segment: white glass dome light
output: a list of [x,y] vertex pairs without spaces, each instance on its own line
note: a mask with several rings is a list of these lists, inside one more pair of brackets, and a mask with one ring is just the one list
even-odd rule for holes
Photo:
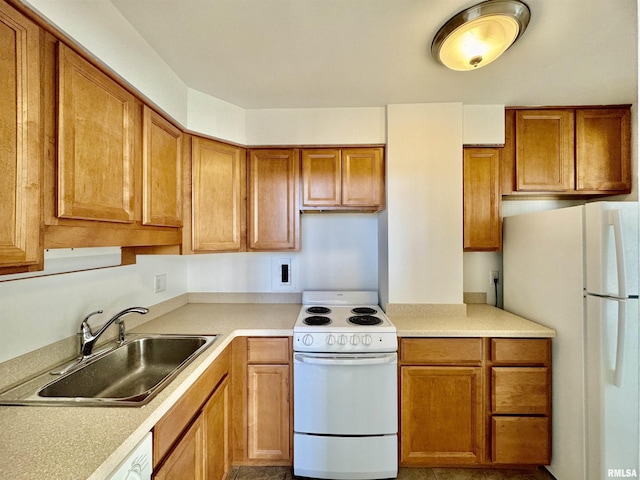
[[518,0],[489,0],[462,11],[453,17],[442,26],[434,38],[431,48],[432,54],[436,60],[452,70],[461,71],[473,70],[485,66],[492,62],[505,52],[524,32],[529,22],[530,16],[530,11],[527,5]]

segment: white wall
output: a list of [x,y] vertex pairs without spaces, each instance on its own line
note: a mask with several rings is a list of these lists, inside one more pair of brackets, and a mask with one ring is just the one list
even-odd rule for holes
[[247,110],[193,89],[188,88],[188,120],[186,125],[189,130],[243,145],[247,145],[246,124],[246,120]]
[[313,145],[380,144],[386,142],[386,110],[383,106],[372,108],[331,108],[287,109],[260,109],[247,111],[247,145]]
[[[376,214],[304,214],[301,220],[301,233],[302,247],[300,252],[257,253],[253,252],[188,256],[188,290],[194,292],[249,292],[298,291],[320,289],[365,289],[378,290],[378,219]],[[289,257],[293,262],[292,287],[287,289],[278,288],[272,281],[272,261]]]
[[187,86],[151,47],[108,0],[25,0],[25,2],[94,55],[162,109],[183,125],[187,125]]
[[[88,313],[101,309],[105,312],[91,321],[92,325],[100,325],[118,311],[131,306],[151,306],[187,292],[186,264],[180,256],[141,256],[135,265],[63,274],[37,278],[0,282],[0,362],[7,360],[71,336],[77,332],[81,321]],[[167,273],[167,291],[154,294],[154,275]]]
[[387,107],[387,143],[388,173],[387,179],[388,251],[388,303],[405,303],[462,304],[463,293],[462,208],[462,144],[463,110],[462,103],[439,104],[391,105]]

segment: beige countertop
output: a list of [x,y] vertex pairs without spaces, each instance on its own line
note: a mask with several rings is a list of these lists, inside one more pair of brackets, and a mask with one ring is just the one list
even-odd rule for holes
[[525,337],[542,338],[555,337],[555,330],[546,327],[505,311],[486,304],[468,304],[466,317],[453,317],[443,316],[427,317],[394,315],[389,318],[395,326],[399,337]]
[[[143,333],[220,334],[218,340],[183,371],[147,405],[138,408],[110,407],[66,407],[0,406],[0,477],[16,479],[96,480],[106,478],[184,393],[236,336],[290,336],[300,308],[300,304],[259,304],[193,303],[183,306],[139,326],[132,331]],[[487,305],[469,305],[467,317],[422,318],[397,316],[390,318],[398,330],[399,336],[425,336],[430,337],[465,336],[546,337],[556,336],[554,331]]]

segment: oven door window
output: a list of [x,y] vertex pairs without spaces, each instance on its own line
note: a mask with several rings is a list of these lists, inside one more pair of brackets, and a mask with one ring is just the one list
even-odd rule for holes
[[395,434],[397,430],[397,353],[361,354],[328,354],[294,353],[294,431],[300,433],[335,435],[374,435]]

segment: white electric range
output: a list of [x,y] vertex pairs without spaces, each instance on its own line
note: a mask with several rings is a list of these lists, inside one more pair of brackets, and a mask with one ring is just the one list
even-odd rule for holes
[[397,331],[378,304],[377,291],[304,291],[303,304],[294,328],[294,476],[330,479],[354,479],[367,480],[397,477]]

